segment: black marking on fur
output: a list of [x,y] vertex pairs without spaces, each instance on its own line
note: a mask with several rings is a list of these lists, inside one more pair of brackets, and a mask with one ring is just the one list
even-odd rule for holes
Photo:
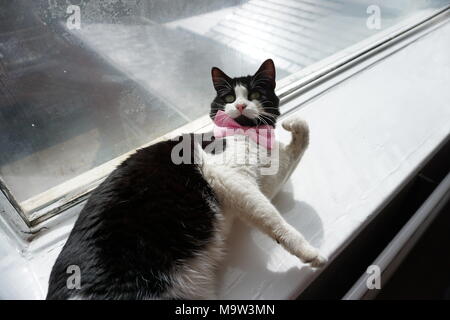
[[[206,200],[217,202],[214,193],[194,164],[173,164],[170,157],[172,148],[178,142],[164,141],[140,150],[125,161],[93,192],[81,213],[68,239],[51,272],[47,299],[66,299],[78,295],[85,297],[99,299],[142,299],[160,296],[173,285],[168,276],[175,267],[204,249],[213,235],[216,214]],[[65,282],[70,275],[65,272],[70,265],[78,265],[81,270],[81,289],[68,289]]]

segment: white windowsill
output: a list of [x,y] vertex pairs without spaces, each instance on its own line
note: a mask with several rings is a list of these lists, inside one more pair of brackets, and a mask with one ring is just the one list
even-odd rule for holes
[[[447,24],[406,47],[306,103],[296,112],[309,122],[311,133],[311,143],[300,165],[274,202],[288,221],[298,229],[328,257],[334,258],[361,228],[371,220],[377,211],[423,162],[450,134],[450,93],[447,88],[450,78],[450,45],[447,40],[450,36],[450,23]],[[271,240],[257,231],[237,223],[230,240],[230,254],[221,272],[220,299],[281,299],[292,298],[304,290],[320,271],[315,271],[304,265]],[[21,299],[39,299],[45,296],[50,269],[75,218],[71,218],[36,241],[32,241],[30,250],[25,255],[13,250],[15,246],[4,233],[0,231],[0,298]],[[289,135],[279,127],[276,135],[283,141],[288,141]],[[292,106],[300,104],[304,98],[300,97],[288,102]],[[52,245],[48,245],[48,238],[52,238]],[[78,205],[71,210],[80,210]]]

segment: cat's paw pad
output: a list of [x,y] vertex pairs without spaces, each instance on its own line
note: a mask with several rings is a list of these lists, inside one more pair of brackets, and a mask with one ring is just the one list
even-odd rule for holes
[[290,117],[282,122],[282,127],[286,130],[291,132],[296,135],[300,135],[306,137],[309,135],[309,129],[308,125],[305,121],[300,118],[296,117]]
[[327,261],[327,259],[320,254],[319,250],[309,245],[307,246],[302,248],[301,252],[298,256],[304,263],[308,264],[312,267],[317,268],[321,267],[325,265]]
[[292,141],[290,145],[296,150],[296,153],[299,153],[307,147],[309,143],[309,128],[307,123],[303,120],[299,118],[294,116],[289,118],[282,122],[282,125],[284,129],[292,133]]
[[311,261],[309,263],[311,267],[315,268],[319,268],[324,266],[327,262],[327,258],[324,257],[320,255],[319,255]]

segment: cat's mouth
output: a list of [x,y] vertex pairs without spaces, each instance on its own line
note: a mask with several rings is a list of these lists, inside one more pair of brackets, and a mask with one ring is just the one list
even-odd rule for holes
[[258,125],[258,121],[257,118],[250,118],[242,114],[232,119],[237,122],[237,123],[243,126],[254,126]]

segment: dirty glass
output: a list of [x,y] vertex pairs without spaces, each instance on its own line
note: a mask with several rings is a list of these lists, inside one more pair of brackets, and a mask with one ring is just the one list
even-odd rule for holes
[[275,0],[77,0],[1,0],[0,5],[0,175],[3,186],[8,188],[20,205],[100,165],[206,114],[214,94],[210,78],[210,67],[219,66],[232,76],[254,72],[263,60],[270,57],[275,61],[279,80],[396,24],[414,13],[442,6],[450,1]]

